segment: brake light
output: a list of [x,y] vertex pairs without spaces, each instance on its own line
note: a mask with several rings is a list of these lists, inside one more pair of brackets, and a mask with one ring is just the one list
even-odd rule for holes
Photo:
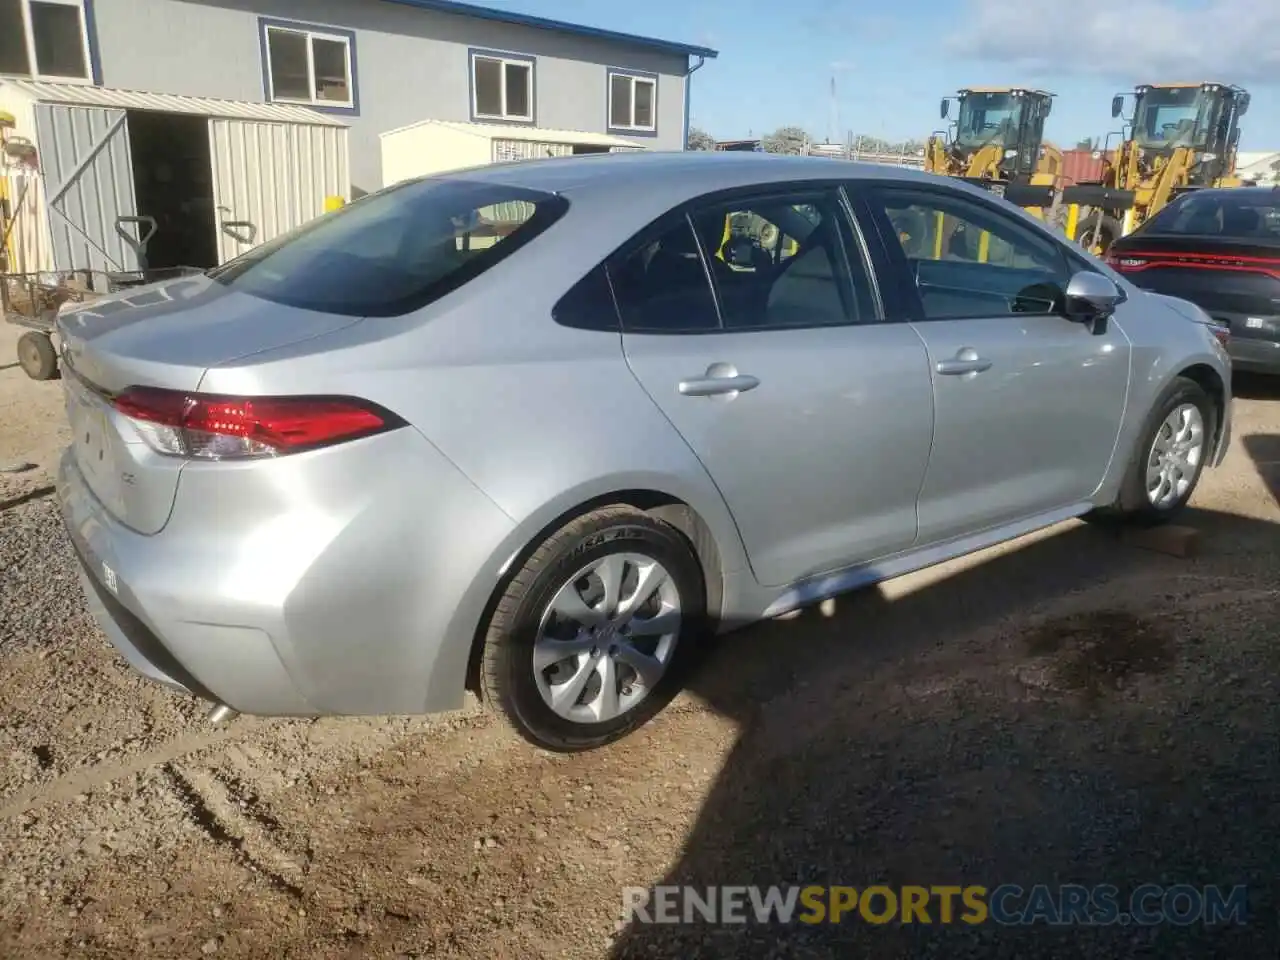
[[403,421],[373,404],[349,397],[243,397],[201,394],[147,387],[130,387],[112,400],[114,407],[131,420],[145,441],[157,452],[171,456],[211,460],[274,457],[364,437],[403,425]]
[[1227,347],[1230,343],[1231,335],[1229,326],[1220,322],[1216,321],[1208,324],[1211,332],[1222,346]]

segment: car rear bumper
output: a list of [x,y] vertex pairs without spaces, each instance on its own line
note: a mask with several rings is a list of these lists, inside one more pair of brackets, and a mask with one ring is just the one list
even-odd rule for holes
[[1280,374],[1280,340],[1275,341],[1252,338],[1248,339],[1232,337],[1227,346],[1234,368],[1243,371]]
[[1271,316],[1211,311],[1212,318],[1230,329],[1228,349],[1234,368],[1239,370],[1280,373],[1280,316]]
[[116,649],[140,674],[171,688],[257,715],[406,714],[452,709],[462,705],[467,664],[477,624],[498,576],[489,552],[503,555],[513,523],[411,429],[366,440],[359,471],[335,470],[321,450],[311,464],[266,462],[259,470],[239,468],[184,472],[172,517],[161,534],[141,535],[121,525],[94,496],[69,453],[60,462],[57,489],[62,518],[80,560],[82,584],[89,608]]

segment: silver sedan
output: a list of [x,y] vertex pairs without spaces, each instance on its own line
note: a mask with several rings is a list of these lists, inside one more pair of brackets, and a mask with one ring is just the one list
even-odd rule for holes
[[1205,314],[1192,304],[1144,292],[1007,203],[960,182],[886,167],[742,154],[653,154],[531,161],[406,182],[370,196],[208,273],[102,300],[61,316],[57,332],[73,441],[61,464],[58,492],[93,611],[115,646],[143,674],[230,710],[269,715],[425,713],[459,707],[470,686],[533,742],[558,751],[593,747],[621,737],[661,709],[706,637],[1080,516],[1160,523],[1188,502],[1203,468],[1220,462],[1230,436],[1230,363]]

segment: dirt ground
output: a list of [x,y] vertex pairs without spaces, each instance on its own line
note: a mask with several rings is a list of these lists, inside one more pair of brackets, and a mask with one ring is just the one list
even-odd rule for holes
[[[210,728],[197,705],[133,677],[84,613],[69,551],[44,488],[60,436],[57,384],[33,384],[14,368],[0,369],[0,464],[25,459],[36,469],[0,478],[0,679],[0,957],[733,957],[1277,957],[1280,856],[1280,699],[1280,388],[1250,383],[1236,405],[1236,437],[1227,467],[1206,477],[1188,519],[1203,535],[1199,555],[1183,560],[1123,545],[1108,533],[1077,522],[724,639],[673,707],[628,741],[586,756],[549,756],[523,744],[477,707],[430,719],[280,721],[246,718]],[[1059,930],[992,926],[688,927],[619,927],[623,885],[692,884],[936,884],[1067,883],[1249,885],[1248,923],[1224,928],[1157,926]],[[0,338],[0,368],[12,356]]]

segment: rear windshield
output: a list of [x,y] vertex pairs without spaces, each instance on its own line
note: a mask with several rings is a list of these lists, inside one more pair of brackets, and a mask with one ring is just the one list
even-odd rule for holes
[[1174,235],[1217,236],[1232,239],[1253,239],[1261,242],[1280,241],[1280,195],[1274,190],[1242,187],[1227,193],[1202,194],[1190,193],[1166,206],[1147,223],[1144,233]]
[[568,202],[556,195],[504,185],[445,179],[423,179],[402,183],[367,196],[258,247],[210,272],[211,278],[235,290],[288,306],[353,316],[396,316],[415,310],[479,276],[554,223],[566,210]]

